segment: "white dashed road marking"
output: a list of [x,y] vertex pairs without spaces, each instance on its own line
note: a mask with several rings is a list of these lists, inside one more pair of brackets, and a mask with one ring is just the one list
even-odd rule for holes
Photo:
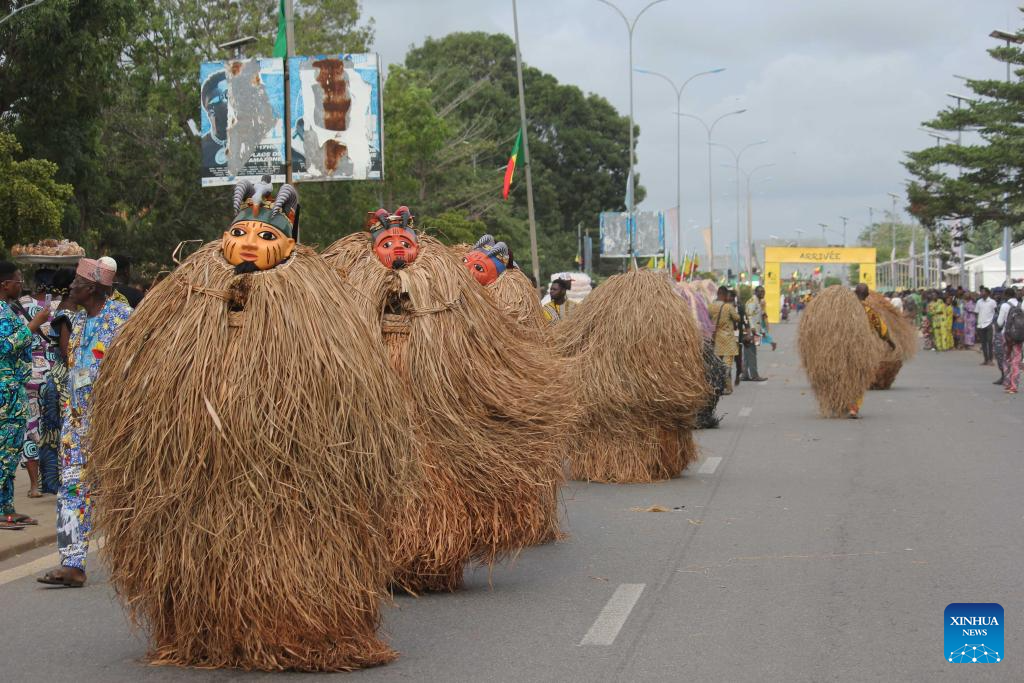
[[722,460],[722,457],[708,457],[700,467],[698,471],[699,474],[713,474],[716,470]]
[[637,602],[645,587],[645,584],[620,584],[580,643],[580,645],[612,645]]

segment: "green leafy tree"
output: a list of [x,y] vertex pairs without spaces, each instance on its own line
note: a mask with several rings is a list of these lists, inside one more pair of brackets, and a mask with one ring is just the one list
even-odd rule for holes
[[60,236],[60,225],[67,201],[73,195],[71,186],[56,182],[57,165],[47,160],[33,159],[18,160],[22,150],[14,135],[0,132],[0,204],[6,208],[0,215],[0,253],[16,243],[30,243],[40,239]]
[[908,153],[904,165],[915,178],[908,188],[909,210],[937,237],[948,231],[949,221],[959,220],[976,235],[971,238],[980,245],[994,248],[992,234],[1004,225],[1013,226],[1015,240],[1024,237],[1024,230],[1021,226],[1024,215],[1024,135],[1024,81],[1019,79],[1024,72],[1024,51],[1020,46],[991,48],[988,52],[996,60],[1015,66],[1018,78],[1012,82],[990,79],[970,79],[965,83],[977,99],[944,109],[923,125],[958,138],[963,131],[977,131],[981,140],[971,144],[949,143]]
[[[138,6],[144,3],[133,0],[49,0],[18,13],[0,26],[0,129],[14,133],[28,156],[58,162],[57,181],[73,184],[76,193],[63,222],[65,233],[80,240],[88,225],[106,210],[107,168],[101,142],[106,110],[135,107],[135,103],[121,98],[114,85],[120,77],[124,50],[132,36]],[[0,14],[6,15],[12,3],[0,3]]]

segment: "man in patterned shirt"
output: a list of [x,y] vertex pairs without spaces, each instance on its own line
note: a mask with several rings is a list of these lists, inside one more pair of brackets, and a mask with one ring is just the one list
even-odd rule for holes
[[69,312],[81,308],[70,317],[72,329],[67,358],[70,395],[70,404],[65,410],[60,452],[61,481],[57,504],[58,546],[62,566],[37,579],[42,583],[71,587],[81,587],[86,581],[85,565],[88,550],[92,508],[88,480],[82,475],[90,457],[87,438],[93,386],[98,377],[102,360],[115,336],[127,320],[132,310],[129,306],[111,298],[115,269],[102,262],[90,259],[81,259],[67,298],[62,306],[66,305]]

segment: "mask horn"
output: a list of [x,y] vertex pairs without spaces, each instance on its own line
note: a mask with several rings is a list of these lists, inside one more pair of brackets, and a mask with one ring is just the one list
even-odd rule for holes
[[294,186],[285,183],[280,189],[278,193],[272,209],[271,216],[273,217],[283,212],[288,217],[298,204],[298,193]]
[[400,216],[402,221],[401,227],[408,230],[412,217],[410,210],[406,206],[402,206],[396,211],[396,215]]
[[495,244],[495,240],[493,236],[489,234],[485,234],[480,237],[476,243],[474,244],[473,249],[480,249],[484,248],[489,247]]
[[244,202],[254,195],[255,191],[255,187],[251,181],[247,179],[240,179],[235,186],[233,196],[233,211],[237,214]]

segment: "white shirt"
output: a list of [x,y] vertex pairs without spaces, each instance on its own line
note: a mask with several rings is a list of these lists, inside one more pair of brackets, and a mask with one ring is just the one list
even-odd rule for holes
[[976,325],[977,329],[984,329],[990,326],[995,318],[997,307],[996,301],[990,297],[986,297],[978,300],[975,305],[975,311],[977,315],[977,321]]
[[997,323],[998,326],[1001,330],[1005,325],[1010,308],[1015,307],[1020,303],[1017,298],[1011,298],[1004,302],[1000,308]]
[[898,311],[903,312],[903,303],[901,297],[893,297],[890,302]]

